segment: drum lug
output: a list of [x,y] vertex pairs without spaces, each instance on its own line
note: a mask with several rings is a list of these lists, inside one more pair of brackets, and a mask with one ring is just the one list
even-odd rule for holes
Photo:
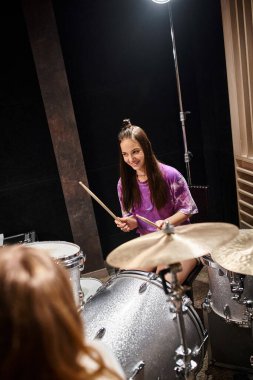
[[85,305],[84,298],[84,294],[82,290],[80,290],[78,291],[79,295],[79,302],[80,300],[79,304],[80,303],[79,307],[78,312],[82,311],[84,308],[84,303]]
[[102,339],[105,334],[106,330],[103,326],[102,328],[99,329],[94,338],[95,339]]
[[83,271],[84,269],[85,258],[83,253],[84,252],[80,251],[79,260],[79,271]]
[[144,282],[144,283],[140,285],[139,289],[139,293],[141,293],[145,292],[147,288],[150,283],[151,280],[156,280],[158,277],[159,276],[154,273],[150,272],[148,275],[148,280]]
[[231,320],[231,316],[230,309],[228,304],[226,304],[223,309],[223,311],[225,318],[226,322],[228,322],[228,324]]
[[[141,360],[142,361],[139,361],[136,365],[133,370],[133,372],[131,376],[128,380],[132,380],[136,378],[136,377],[145,366],[145,362]],[[138,377],[139,379],[141,378],[139,377]]]
[[145,283],[141,284],[141,286],[139,288],[139,293],[144,293],[146,291],[148,284],[146,281]]
[[211,311],[211,293],[209,290],[208,293],[206,297],[205,298],[204,302],[202,304],[202,309],[208,313],[212,312]]
[[218,275],[220,276],[224,276],[225,274],[223,270],[221,269],[218,270]]

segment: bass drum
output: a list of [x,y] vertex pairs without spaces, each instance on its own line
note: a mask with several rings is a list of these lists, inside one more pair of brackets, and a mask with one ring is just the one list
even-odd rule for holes
[[[119,361],[128,378],[134,378],[138,367],[142,368],[139,373],[141,379],[152,380],[176,379],[175,365],[175,352],[181,343],[176,314],[171,311],[167,296],[164,292],[160,278],[153,273],[138,271],[121,271],[115,276],[110,278],[84,306],[83,316],[86,335],[89,339],[101,339],[113,352]],[[184,296],[183,305],[187,347],[191,349],[193,354],[192,358],[196,363],[195,374],[199,371],[203,362],[205,351],[204,337],[205,333],[203,326],[188,297]]]

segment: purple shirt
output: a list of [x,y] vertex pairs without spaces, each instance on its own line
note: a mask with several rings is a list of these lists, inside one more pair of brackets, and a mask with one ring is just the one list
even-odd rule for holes
[[[187,215],[197,214],[198,210],[197,207],[192,197],[186,181],[180,172],[174,168],[165,164],[159,163],[159,167],[166,181],[168,189],[168,202],[164,207],[158,210],[151,201],[148,181],[142,182],[138,181],[138,185],[141,193],[141,206],[134,206],[129,214],[123,210],[122,201],[122,189],[121,178],[118,182],[117,189],[123,217],[137,214],[146,218],[154,222],[158,220],[163,220],[173,215],[179,211]],[[156,231],[156,228],[138,219],[138,227],[137,232],[141,235]]]

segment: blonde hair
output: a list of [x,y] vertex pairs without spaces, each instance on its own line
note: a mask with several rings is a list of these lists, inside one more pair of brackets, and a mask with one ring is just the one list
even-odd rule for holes
[[[83,324],[76,306],[71,285],[65,268],[58,264],[43,250],[27,246],[17,245],[1,248],[0,252],[0,378],[6,380],[50,380],[77,380],[96,379],[103,375],[110,379],[120,379],[115,373],[107,368],[101,356],[95,349],[88,346],[84,341]],[[80,358],[87,356],[91,358],[96,364],[96,368],[93,372],[82,365]]]

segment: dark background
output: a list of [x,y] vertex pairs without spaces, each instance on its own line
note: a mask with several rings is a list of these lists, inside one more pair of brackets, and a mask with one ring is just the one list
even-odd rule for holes
[[[132,122],[144,128],[150,137],[157,156],[160,160],[177,168],[186,177],[182,131],[180,122],[176,80],[169,23],[168,6],[156,4],[149,0],[54,0],[53,4],[87,173],[91,190],[116,214],[120,214],[116,190],[118,178],[118,150],[117,137],[123,118],[130,118]],[[1,42],[0,107],[1,141],[0,146],[0,232],[8,236],[32,230],[37,232],[39,240],[73,240],[71,232],[36,72],[21,4],[18,0],[10,4],[2,3]],[[193,185],[209,185],[209,222],[226,222],[238,224],[233,155],[220,1],[219,0],[174,0],[172,7],[184,110],[192,112],[186,119],[187,146],[193,155],[190,165]],[[115,247],[135,235],[126,235],[117,230],[111,217],[98,205],[93,204],[104,257]]]

